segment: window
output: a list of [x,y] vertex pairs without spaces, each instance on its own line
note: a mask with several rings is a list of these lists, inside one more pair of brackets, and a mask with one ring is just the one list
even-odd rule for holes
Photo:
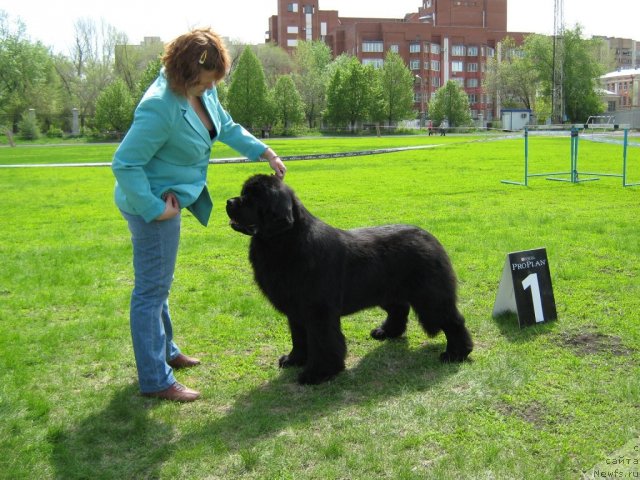
[[434,87],[440,87],[441,85],[440,77],[436,76],[435,76],[431,78],[431,85]]
[[298,11],[298,3],[289,3],[287,7],[287,11],[290,12],[297,13]]
[[453,45],[451,49],[451,55],[454,56],[464,56],[465,54],[465,47],[462,45]]
[[320,27],[321,32],[321,36],[326,37],[328,28],[327,27],[327,22],[321,22]]
[[479,84],[479,82],[477,78],[471,78],[467,79],[467,87],[470,88],[477,88]]
[[377,68],[382,68],[384,63],[383,59],[363,59],[362,61],[362,65],[366,66],[371,64],[374,68],[379,69]]
[[452,72],[463,72],[464,70],[464,62],[460,61],[452,61],[451,65],[452,69]]
[[478,56],[478,47],[476,46],[469,46],[467,49],[467,55],[470,56]]
[[394,53],[399,53],[399,45],[395,44],[391,45],[390,44],[389,50]]
[[379,41],[365,41],[362,45],[362,51],[365,53],[370,53],[372,52],[379,53],[383,52],[383,42]]
[[431,54],[440,54],[440,45],[436,44],[431,44]]
[[493,58],[495,55],[495,49],[494,49],[490,47],[486,47],[486,53],[488,57]]
[[452,78],[451,80],[455,82],[462,88],[464,87],[464,79],[459,77],[457,78]]
[[429,70],[430,66],[430,62],[427,60],[425,60],[423,64],[423,69],[425,70]]
[[477,72],[478,70],[478,64],[476,63],[468,63],[467,66],[467,72]]
[[418,53],[421,51],[420,44],[416,43],[411,43],[409,49],[410,53]]
[[288,39],[287,42],[287,46],[290,47],[297,47],[298,41],[297,39]]
[[477,95],[475,94],[470,94],[468,95],[469,103],[470,105],[474,105],[474,104],[478,103],[477,100]]
[[440,71],[440,61],[438,60],[431,60],[431,69],[434,71]]
[[313,6],[307,5],[306,4],[303,8],[304,13],[307,14],[313,14]]
[[419,70],[420,68],[420,60],[411,60],[410,63],[410,69],[413,70]]
[[287,33],[290,34],[298,34],[298,26],[288,26],[287,29]]

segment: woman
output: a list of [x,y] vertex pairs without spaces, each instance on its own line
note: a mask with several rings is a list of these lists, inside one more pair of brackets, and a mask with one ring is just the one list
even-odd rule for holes
[[142,395],[183,402],[196,400],[201,394],[176,382],[173,370],[198,365],[200,360],[184,355],[174,342],[168,303],[168,295],[172,282],[180,235],[181,209],[188,208],[202,225],[207,225],[213,206],[205,183],[212,144],[220,140],[251,160],[265,159],[281,179],[287,170],[275,152],[233,121],[218,100],[215,84],[224,78],[230,66],[230,57],[220,37],[210,29],[196,29],[175,39],[167,45],[162,59],[163,67],[157,79],[148,89],[136,109],[133,124],[115,153],[112,169],[116,178],[115,201],[128,223],[133,245],[134,286],[131,298],[130,315],[131,332],[140,388]]

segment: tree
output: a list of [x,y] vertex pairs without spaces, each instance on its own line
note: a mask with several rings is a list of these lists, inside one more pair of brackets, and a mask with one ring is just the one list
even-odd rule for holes
[[9,116],[9,129],[13,131],[25,112],[30,108],[38,108],[44,111],[58,100],[52,62],[48,49],[39,42],[33,43],[26,36],[24,24],[19,20],[12,24],[7,14],[0,10],[0,113]]
[[[582,38],[582,31],[580,26],[576,26],[573,30],[565,30],[563,38],[563,62],[562,66],[563,74],[562,88],[564,100],[563,110],[569,122],[584,123],[590,115],[596,115],[603,111],[604,105],[597,92],[598,79],[604,72],[604,67],[601,63],[601,40],[595,39],[586,40]],[[524,49],[537,75],[541,91],[551,104],[553,70],[553,53],[552,38],[540,35],[530,35],[525,40]]]
[[331,64],[332,57],[330,48],[324,42],[318,41],[303,41],[298,43],[297,47],[293,54],[293,59],[295,66],[296,73],[294,77],[295,82],[304,104],[305,115],[309,128],[315,128],[324,108],[326,104],[326,92],[328,81],[327,66]]
[[449,80],[444,86],[437,90],[434,97],[429,103],[429,113],[430,117],[436,125],[446,119],[450,127],[470,125],[472,121],[469,106],[468,96],[457,81]]
[[512,38],[507,37],[502,42],[495,56],[489,59],[487,63],[487,69],[483,85],[486,91],[494,98],[499,98],[501,106],[512,108],[523,108],[536,110],[536,100],[539,82],[538,74],[532,64],[531,59],[522,48],[517,46]]
[[275,110],[275,116],[276,122],[282,126],[286,134],[292,126],[298,125],[304,121],[304,110],[302,101],[300,95],[297,90],[291,75],[284,75],[279,77],[273,90],[273,98]]
[[293,69],[293,62],[291,56],[283,49],[271,43],[254,46],[254,51],[262,66],[265,75],[265,79],[269,88],[273,88],[280,76],[290,74]]
[[142,97],[146,91],[156,79],[158,76],[162,67],[162,63],[160,58],[158,57],[147,64],[139,79],[134,91],[138,102],[142,99]]
[[415,117],[413,93],[414,76],[411,71],[407,68],[402,58],[399,54],[390,51],[386,56],[380,76],[381,87],[380,91],[382,103],[382,116],[389,126],[398,121]]
[[246,47],[239,59],[237,67],[232,77],[227,96],[228,110],[234,120],[249,129],[265,126],[273,120],[269,116],[269,97],[263,69],[257,57],[250,48]]
[[114,65],[116,44],[123,44],[127,42],[126,36],[104,21],[97,24],[91,19],[77,19],[74,25],[74,46],[72,50],[70,59],[73,65],[73,70],[60,69],[59,74],[69,75],[62,79],[69,92],[70,100],[80,111],[82,125],[84,128],[84,119],[94,114],[97,97],[115,79]]
[[333,126],[348,125],[351,130],[355,129],[358,123],[367,120],[371,112],[374,99],[374,89],[370,79],[376,74],[372,66],[363,66],[356,57],[345,55],[345,59],[340,61],[330,80],[327,93],[327,101],[326,118]]
[[133,118],[134,101],[125,82],[121,79],[115,79],[99,96],[96,102],[96,106],[95,123],[97,128],[102,131],[113,131],[120,135],[126,132],[130,126]]

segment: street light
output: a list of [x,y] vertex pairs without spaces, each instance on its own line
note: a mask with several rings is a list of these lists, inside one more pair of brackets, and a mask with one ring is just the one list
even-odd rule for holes
[[424,128],[425,118],[425,99],[424,84],[424,80],[421,76],[416,74],[414,77],[420,81],[420,101],[421,105],[420,118],[420,124],[421,128]]

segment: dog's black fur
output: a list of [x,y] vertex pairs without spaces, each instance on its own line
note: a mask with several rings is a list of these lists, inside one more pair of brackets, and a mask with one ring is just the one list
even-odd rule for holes
[[411,305],[424,330],[431,337],[443,330],[447,340],[446,351],[439,356],[443,362],[464,361],[474,347],[464,320],[456,305],[456,278],[449,259],[443,247],[433,235],[417,227],[402,225],[395,225],[349,230],[337,229],[314,217],[303,205],[291,189],[275,176],[255,175],[245,182],[240,196],[228,200],[226,208],[233,229],[252,237],[249,256],[257,284],[276,308],[287,316],[293,344],[292,352],[281,357],[278,364],[282,367],[305,366],[298,380],[303,384],[315,384],[328,380],[345,368],[346,344],[340,325],[340,317],[369,307],[378,306],[387,312],[387,319],[370,333],[377,340],[400,337],[405,332]]

